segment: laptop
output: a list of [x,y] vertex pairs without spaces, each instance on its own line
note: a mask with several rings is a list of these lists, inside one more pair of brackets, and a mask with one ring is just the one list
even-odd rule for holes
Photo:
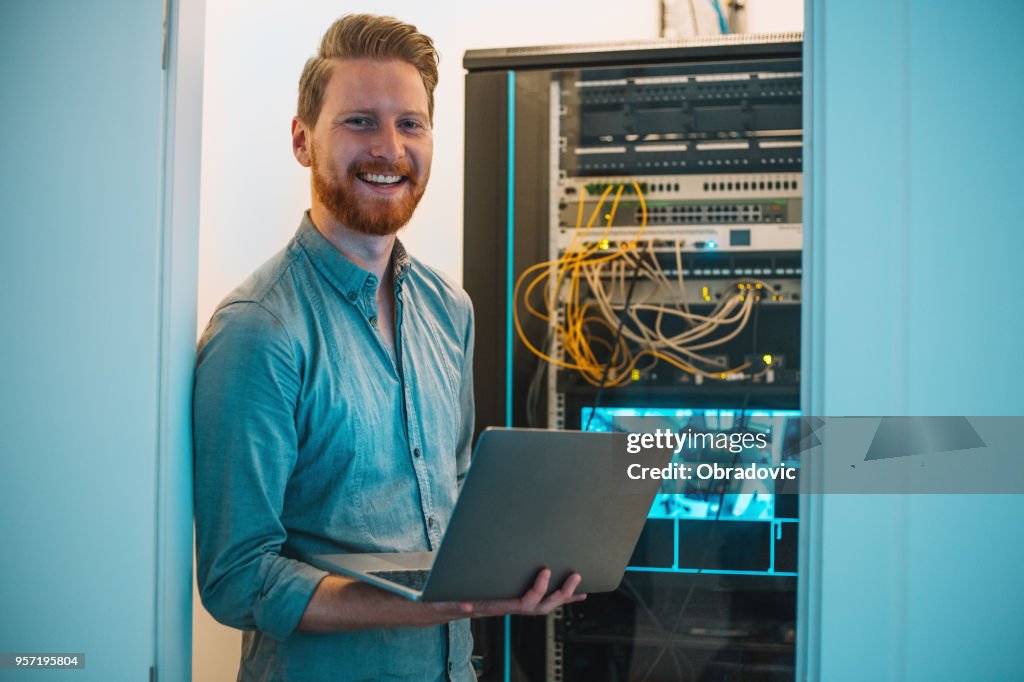
[[628,465],[639,461],[643,466],[665,468],[672,450],[627,455],[626,434],[515,428],[487,428],[478,439],[471,466],[437,552],[316,554],[309,562],[325,569],[361,580],[415,601],[469,601],[516,598],[528,591],[542,567],[551,569],[550,591],[558,589],[572,572],[580,573],[582,581],[576,592],[603,592],[617,589],[661,482],[652,478],[635,480],[626,475]]

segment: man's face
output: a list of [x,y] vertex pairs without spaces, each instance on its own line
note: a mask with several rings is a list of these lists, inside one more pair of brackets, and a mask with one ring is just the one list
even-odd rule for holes
[[308,145],[314,196],[342,225],[365,234],[386,235],[395,233],[408,222],[425,189],[431,168],[433,142],[425,87],[415,67],[405,61],[337,60],[325,90],[322,108]]

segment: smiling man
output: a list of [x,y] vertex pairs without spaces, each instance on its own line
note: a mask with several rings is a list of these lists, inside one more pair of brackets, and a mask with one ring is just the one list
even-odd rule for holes
[[453,509],[460,482],[468,468],[473,425],[472,384],[473,318],[468,295],[448,278],[408,255],[395,235],[410,219],[428,183],[432,156],[433,92],[437,82],[437,54],[430,39],[409,25],[387,17],[352,14],[333,24],[301,75],[298,112],[291,125],[294,158],[310,170],[311,204],[291,242],[220,303],[199,344],[194,394],[195,494],[198,585],[205,606],[221,622],[244,630],[239,680],[474,680],[468,617],[544,613],[584,597],[573,594],[581,579],[575,575],[549,594],[549,571],[541,571],[532,588],[518,599],[472,603],[419,603],[313,567],[304,559],[321,553],[436,551]]

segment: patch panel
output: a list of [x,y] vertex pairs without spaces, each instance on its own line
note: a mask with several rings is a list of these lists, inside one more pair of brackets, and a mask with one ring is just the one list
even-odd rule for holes
[[697,175],[662,176],[643,174],[632,175],[624,174],[604,177],[570,176],[562,172],[555,188],[557,198],[564,200],[574,199],[582,194],[586,197],[599,197],[609,186],[614,192],[621,184],[624,196],[635,196],[634,182],[639,186],[646,200],[650,202],[661,200],[694,200],[709,199],[720,200],[724,195],[731,199],[800,199],[802,195],[802,174],[798,172],[788,173],[765,172],[761,173],[705,173]]

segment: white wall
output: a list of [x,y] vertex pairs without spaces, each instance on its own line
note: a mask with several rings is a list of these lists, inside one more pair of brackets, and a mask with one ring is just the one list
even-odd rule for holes
[[804,6],[802,0],[746,0],[745,5],[746,16],[742,19],[749,33],[766,33],[804,31]]

